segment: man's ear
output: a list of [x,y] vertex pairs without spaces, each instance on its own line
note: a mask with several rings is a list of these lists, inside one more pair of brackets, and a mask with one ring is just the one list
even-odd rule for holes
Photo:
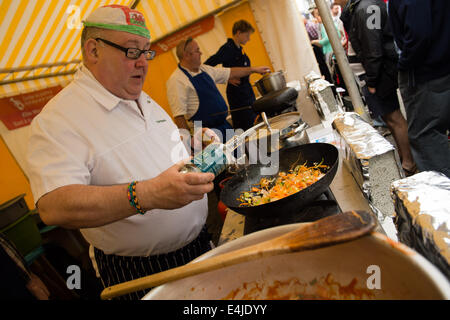
[[97,46],[98,48],[98,42],[95,40],[91,38],[86,41],[84,45],[85,55],[87,60],[92,63],[96,63],[98,60],[98,51]]

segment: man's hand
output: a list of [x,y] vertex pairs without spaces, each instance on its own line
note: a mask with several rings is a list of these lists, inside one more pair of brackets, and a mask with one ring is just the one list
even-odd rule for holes
[[199,151],[211,143],[216,142],[220,143],[221,141],[220,139],[214,131],[208,128],[202,128],[202,130],[201,131],[197,130],[197,132],[194,132],[194,135],[191,140],[191,146],[193,146],[194,151]]
[[230,78],[228,82],[232,85],[234,86],[238,86],[241,82],[239,78],[232,78],[232,79]]
[[252,73],[266,74],[267,73],[271,72],[271,69],[269,67],[265,66],[260,66],[258,67],[252,67]]
[[141,182],[136,185],[136,193],[142,207],[146,210],[157,209],[176,209],[187,205],[193,201],[202,199],[205,194],[213,190],[214,186],[213,181],[215,177],[213,173],[180,173],[179,171],[185,162],[182,161],[169,168],[153,179]]
[[254,73],[255,73],[263,74],[268,73],[272,70],[269,67],[265,66],[259,66],[257,67],[234,67],[230,68],[230,75],[228,81],[230,81],[230,79],[240,79],[240,78],[248,76]]
[[321,47],[319,40],[312,40],[311,43],[313,45]]
[[372,94],[375,94],[376,92],[376,88],[370,87],[368,87],[368,91]]

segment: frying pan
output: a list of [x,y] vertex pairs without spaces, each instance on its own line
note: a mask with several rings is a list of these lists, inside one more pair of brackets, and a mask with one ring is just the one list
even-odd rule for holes
[[[280,150],[274,154],[279,157],[279,163],[276,167],[276,173],[272,175],[261,175],[261,169],[270,166],[270,164],[252,164],[238,172],[226,183],[220,197],[222,202],[229,208],[234,211],[248,217],[268,217],[283,214],[290,214],[302,208],[314,200],[328,188],[336,173],[338,165],[338,151],[336,147],[330,144],[324,143],[311,143]],[[307,161],[307,166],[311,166],[315,163],[322,162],[330,168],[320,168],[325,175],[320,180],[300,191],[276,201],[256,206],[239,206],[240,202],[238,199],[242,192],[249,191],[253,185],[258,185],[262,177],[273,177],[277,176],[279,171],[287,172],[295,165],[303,164]]]
[[252,106],[247,106],[216,113],[211,114],[208,116],[213,116],[230,113],[234,112],[248,109],[252,109],[256,113],[267,112],[271,113],[281,111],[289,107],[294,103],[298,96],[298,92],[295,88],[289,87],[284,88],[268,93],[263,96],[255,101]]

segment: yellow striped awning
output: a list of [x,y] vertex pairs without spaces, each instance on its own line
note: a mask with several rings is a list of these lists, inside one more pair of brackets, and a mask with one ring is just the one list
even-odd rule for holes
[[[96,8],[103,5],[116,4],[131,6],[135,1],[128,0],[0,0],[0,61],[0,83],[5,82],[10,83],[0,85],[0,97],[37,90],[59,83],[63,85],[71,79],[72,75],[66,75],[74,70],[81,59],[80,38],[82,25],[81,21],[86,17]],[[136,8],[143,12],[150,30],[152,39],[161,39],[166,35],[193,21],[235,1],[231,0],[140,0]],[[63,76],[46,78],[37,80],[14,82],[20,79],[45,75],[49,76],[62,70],[67,74]],[[74,62],[67,66],[48,67],[49,64]],[[45,66],[30,70],[26,69],[33,66]],[[11,72],[17,68],[21,71]]]

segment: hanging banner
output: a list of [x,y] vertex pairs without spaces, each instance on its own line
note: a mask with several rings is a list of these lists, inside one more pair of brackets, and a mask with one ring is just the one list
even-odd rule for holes
[[152,45],[152,50],[155,50],[158,55],[166,52],[177,46],[180,41],[190,37],[194,38],[211,30],[214,28],[214,16],[210,16],[173,34],[157,42]]
[[34,117],[40,112],[47,102],[57,94],[62,88],[60,85],[24,94],[17,95],[0,99],[0,119],[9,130],[15,129],[29,125]]

